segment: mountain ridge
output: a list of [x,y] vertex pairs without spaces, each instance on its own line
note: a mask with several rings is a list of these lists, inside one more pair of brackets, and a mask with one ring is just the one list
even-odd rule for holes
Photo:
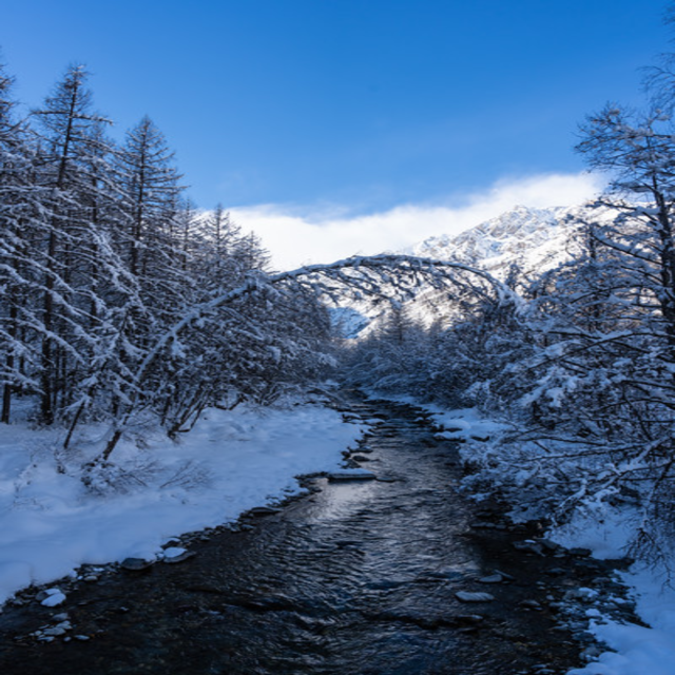
[[560,252],[572,231],[579,226],[581,211],[585,211],[586,206],[537,208],[518,205],[512,209],[456,235],[443,234],[425,239],[409,249],[412,254],[424,257],[431,257],[443,260],[453,260],[480,267],[503,277],[512,264],[519,264],[526,272],[531,273],[541,266],[549,269],[563,259]]

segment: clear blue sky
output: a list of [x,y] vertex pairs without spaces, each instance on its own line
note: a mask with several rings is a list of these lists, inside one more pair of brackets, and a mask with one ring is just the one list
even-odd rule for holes
[[96,107],[115,120],[117,136],[147,113],[166,135],[197,205],[210,208],[220,201],[227,207],[265,204],[338,205],[353,214],[366,214],[406,204],[441,203],[450,196],[482,189],[498,180],[547,173],[578,172],[584,164],[572,151],[578,122],[609,100],[638,103],[642,67],[654,62],[655,55],[668,49],[674,32],[662,23],[666,0],[327,0],[116,0],[108,2],[69,0],[4,0],[0,13],[0,47],[8,71],[17,77],[16,97],[35,107],[71,62],[85,63],[92,74],[90,81]]
[[233,205],[279,202],[351,201],[375,208],[439,196],[466,186],[477,187],[505,174],[576,170],[581,164],[571,151],[577,122],[609,99],[631,101],[639,92],[639,67],[650,64],[657,53],[668,49],[669,30],[661,22],[665,3],[612,0],[244,0],[143,1],[5,0],[0,15],[0,44],[8,70],[18,78],[16,94],[30,105],[38,104],[71,61],[88,65],[96,106],[114,119],[120,132],[148,113],[166,134],[198,204],[207,208],[219,201]]

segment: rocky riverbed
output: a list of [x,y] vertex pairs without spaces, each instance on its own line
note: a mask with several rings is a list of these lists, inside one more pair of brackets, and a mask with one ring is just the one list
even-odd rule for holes
[[583,550],[566,550],[543,538],[540,523],[510,524],[500,504],[473,504],[458,492],[462,472],[455,442],[436,438],[430,420],[417,408],[399,404],[352,400],[345,414],[371,420],[373,429],[358,449],[346,455],[346,473],[304,478],[305,495],[282,504],[254,509],[234,523],[167,542],[164,559],[154,562],[128,560],[121,564],[82,567],[78,575],[44,588],[28,588],[7,605],[0,617],[0,669],[3,674],[190,673],[416,675],[424,674],[501,675],[563,673],[602,651],[587,631],[588,623],[609,615],[621,621],[637,621],[616,572],[627,561],[596,561]]

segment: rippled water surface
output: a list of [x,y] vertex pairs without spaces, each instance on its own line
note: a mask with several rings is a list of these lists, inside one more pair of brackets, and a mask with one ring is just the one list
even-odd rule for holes
[[[179,565],[157,565],[145,574],[111,574],[94,585],[83,584],[69,594],[70,605],[66,609],[77,633],[90,637],[88,641],[41,643],[10,639],[45,622],[45,608],[15,609],[0,616],[0,628],[5,636],[0,653],[0,670],[3,674],[158,673],[413,675],[417,674],[506,675],[530,671],[539,664],[550,663],[561,673],[565,664],[572,666],[576,647],[546,632],[551,624],[547,616],[520,611],[516,603],[531,596],[532,580],[526,564],[513,557],[507,533],[492,532],[489,540],[471,535],[472,506],[457,494],[456,446],[446,441],[436,441],[426,420],[412,407],[381,403],[353,403],[354,409],[367,417],[379,416],[382,421],[356,453],[360,465],[384,480],[357,482],[329,482],[324,478],[314,479],[318,492],[288,505],[280,513],[248,520],[252,528],[239,533],[224,532],[194,546],[197,556]],[[515,583],[487,588],[476,580],[497,566],[515,576]],[[461,604],[454,594],[460,590],[491,591],[496,601],[475,605]]]

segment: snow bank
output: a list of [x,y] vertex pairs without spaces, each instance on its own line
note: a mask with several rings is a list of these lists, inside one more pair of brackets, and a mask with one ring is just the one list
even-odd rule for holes
[[[159,433],[135,444],[127,440],[117,447],[111,458],[116,465],[88,488],[81,482],[81,466],[90,458],[86,447],[95,448],[95,429],[90,429],[91,445],[84,444],[58,462],[54,450],[58,445],[58,432],[31,430],[20,425],[2,426],[0,440],[0,603],[29,584],[44,584],[71,573],[83,563],[100,564],[132,557],[151,559],[160,554],[162,544],[180,534],[234,521],[242,511],[283,498],[298,491],[295,475],[340,469],[343,459],[341,453],[362,434],[362,426],[345,424],[338,412],[317,406],[305,405],[282,410],[246,408],[206,411],[192,432],[173,443]],[[59,462],[66,472],[59,472]]]
[[599,640],[615,651],[607,651],[600,655],[597,660],[580,669],[571,670],[567,675],[675,675],[675,591],[664,587],[656,578],[653,570],[640,569],[625,575],[625,581],[632,588],[637,601],[637,614],[649,624],[649,628],[632,624],[620,624],[613,621],[599,622],[592,622],[591,630]]
[[[569,675],[675,675],[675,590],[664,585],[664,575],[657,569],[634,565],[629,572],[622,575],[636,602],[636,613],[649,627],[632,624],[622,624],[609,620],[591,623],[591,630],[596,637],[614,651],[605,652],[595,661],[583,668],[570,671]],[[629,524],[619,518],[609,516],[602,525],[588,523],[584,529],[574,528],[578,535],[572,539],[567,531],[553,538],[557,541],[563,541],[590,548],[597,558],[616,558],[623,555],[629,529]]]
[[437,425],[443,429],[436,436],[443,439],[464,441],[477,440],[486,440],[502,432],[507,428],[506,424],[484,418],[476,408],[457,409],[449,411],[440,409],[433,406],[426,406],[428,410],[434,413],[434,419]]
[[[614,651],[608,651],[600,655],[598,659],[581,669],[574,669],[567,675],[675,675],[675,590],[665,585],[665,572],[635,563],[628,572],[622,574],[624,582],[632,591],[632,595],[636,601],[636,613],[650,628],[633,624],[622,624],[606,619],[591,623],[591,630],[596,637]],[[614,559],[623,557],[635,525],[634,515],[628,507],[619,509],[607,507],[600,518],[579,516],[573,522],[550,533],[552,539],[566,547],[579,546],[590,549],[595,557],[601,559]]]

